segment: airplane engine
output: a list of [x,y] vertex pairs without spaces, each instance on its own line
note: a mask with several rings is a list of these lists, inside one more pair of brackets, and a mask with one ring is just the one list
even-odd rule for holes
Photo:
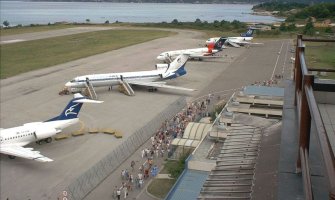
[[52,136],[59,132],[59,130],[58,132],[55,128],[43,127],[39,127],[39,129],[38,127],[34,133],[34,135],[37,140],[39,140],[51,137]]
[[155,65],[156,69],[157,70],[166,70],[169,66],[169,64],[157,64]]

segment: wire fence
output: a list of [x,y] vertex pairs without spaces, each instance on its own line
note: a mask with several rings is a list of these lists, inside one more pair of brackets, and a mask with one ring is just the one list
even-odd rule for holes
[[121,144],[115,149],[92,167],[82,174],[68,186],[65,190],[67,192],[66,199],[77,200],[82,199],[100,183],[106,178],[124,162],[128,157],[132,155],[134,151],[144,144],[161,126],[164,121],[173,117],[182,109],[187,105],[185,97],[181,97],[171,104],[163,111],[155,117],[149,122],[130,136]]

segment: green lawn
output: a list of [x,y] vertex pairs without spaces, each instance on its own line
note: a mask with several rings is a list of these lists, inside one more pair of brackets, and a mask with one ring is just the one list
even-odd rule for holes
[[159,179],[155,178],[150,184],[147,189],[148,192],[156,197],[163,199],[165,198],[165,197],[168,193],[174,184],[176,180],[174,179]]
[[45,25],[27,26],[17,27],[5,28],[1,28],[0,30],[0,34],[1,36],[5,36],[19,34],[35,32],[46,31],[54,30],[59,29],[63,29],[68,28],[77,27],[79,26],[71,25],[60,24],[56,25]]
[[[307,66],[310,68],[319,68],[334,69],[335,71],[335,43],[324,43],[308,42],[305,49]],[[335,79],[335,73],[327,73],[327,76],[322,76],[322,78]]]
[[109,30],[105,31],[101,31],[78,34],[31,41],[8,44],[1,45],[1,58],[0,67],[1,73],[0,77],[1,79],[13,76],[18,74],[59,64],[97,54],[144,42],[171,35],[176,33],[166,31],[150,30]]

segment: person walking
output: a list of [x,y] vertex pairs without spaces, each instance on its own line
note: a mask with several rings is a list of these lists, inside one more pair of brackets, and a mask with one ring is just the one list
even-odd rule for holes
[[123,186],[124,198],[125,199],[126,199],[128,194],[128,190],[126,185],[124,188]]
[[134,159],[133,161],[132,159],[131,164],[132,171],[134,171],[135,163]]
[[121,194],[121,190],[119,188],[116,192],[117,196],[117,199],[120,200]]

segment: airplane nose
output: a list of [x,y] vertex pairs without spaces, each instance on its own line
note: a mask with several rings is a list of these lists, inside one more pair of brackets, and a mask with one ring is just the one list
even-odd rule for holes
[[72,85],[72,83],[70,82],[68,82],[64,85],[67,87],[71,87]]

